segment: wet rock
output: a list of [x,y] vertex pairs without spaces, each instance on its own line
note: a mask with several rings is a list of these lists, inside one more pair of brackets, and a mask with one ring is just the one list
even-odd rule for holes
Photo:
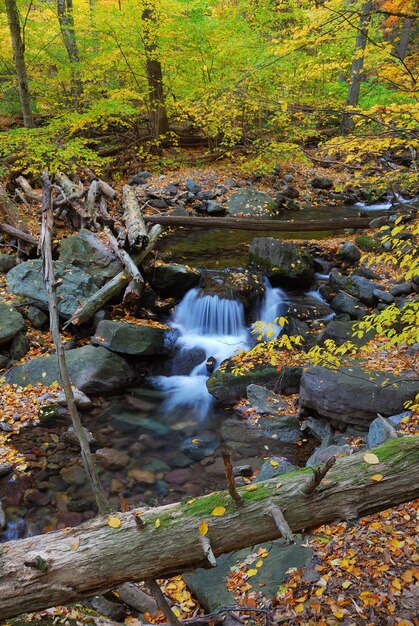
[[18,333],[14,338],[10,347],[10,355],[12,359],[17,361],[23,358],[27,353],[29,351],[30,345],[29,339],[26,333]]
[[229,216],[238,217],[238,216],[257,217],[264,216],[266,217],[271,216],[275,213],[276,203],[273,198],[262,192],[250,188],[248,189],[241,189],[231,195],[227,202],[227,212]]
[[189,456],[194,460],[199,461],[214,454],[218,447],[218,442],[215,436],[210,434],[203,434],[199,436],[187,438],[181,445],[181,451]]
[[376,303],[377,299],[374,295],[374,291],[380,289],[380,285],[362,276],[357,275],[353,275],[349,277],[343,275],[337,272],[331,272],[329,276],[329,286],[335,291],[342,291],[361,301],[367,305],[372,306]]
[[[59,314],[65,318],[69,318],[79,306],[81,301],[87,300],[97,292],[98,288],[91,276],[78,267],[59,261],[55,261],[54,266],[57,282],[57,294]],[[39,258],[19,264],[7,273],[8,288],[11,292],[39,302],[48,307],[47,293],[43,283],[42,272],[42,262]]]
[[294,289],[307,287],[311,284],[314,274],[314,262],[313,258],[309,252],[295,244],[267,237],[256,237],[252,242],[249,252],[251,262],[262,267],[265,271],[272,284],[285,286]]
[[337,293],[337,295],[333,297],[332,301],[330,303],[331,308],[338,313],[345,313],[349,315],[352,319],[362,319],[369,311],[363,306],[361,302],[352,296],[342,291]]
[[228,270],[228,272],[207,271],[203,273],[200,284],[203,294],[214,295],[224,299],[237,300],[241,302],[248,308],[260,298],[263,296],[265,290],[262,276],[260,274],[246,270]]
[[332,445],[322,448],[318,448],[310,457],[306,463],[306,467],[314,467],[318,465],[321,465],[327,461],[333,456],[337,455],[342,456],[351,454],[354,450],[348,445],[339,446],[337,445]]
[[341,246],[338,251],[338,256],[345,261],[350,264],[354,264],[358,262],[361,257],[361,253],[357,246],[350,242],[347,242]]
[[191,472],[187,469],[183,468],[179,468],[167,473],[165,477],[168,484],[181,485],[187,482],[191,477]]
[[91,341],[117,353],[140,356],[158,355],[167,353],[173,346],[178,334],[169,326],[156,326],[118,322],[120,321],[104,320],[99,323],[94,336]]
[[2,253],[0,253],[0,273],[6,273],[16,265],[16,258],[13,256],[8,254]]
[[338,371],[318,366],[310,366],[303,371],[300,390],[300,406],[309,409],[313,409],[321,416],[346,424],[367,425],[375,419],[378,413],[384,416],[389,416],[402,411],[405,402],[412,399],[419,391],[419,383],[412,378],[408,371],[396,376],[387,372],[363,369],[359,366],[342,366]]
[[104,412],[101,416],[103,418],[110,416],[112,421],[112,425],[120,432],[128,432],[147,435],[151,435],[154,437],[164,437],[169,434],[170,429],[156,420],[139,415],[135,412],[119,410],[115,413],[115,408],[111,407],[110,409]]
[[169,264],[159,262],[154,265],[148,273],[148,279],[153,289],[163,298],[170,297],[176,297],[181,298],[192,288],[198,284],[201,274],[197,269],[184,265],[173,263]]
[[258,420],[257,428],[270,438],[287,443],[296,443],[301,440],[301,436],[300,423],[298,419],[295,415],[278,415],[280,416],[262,417]]
[[172,369],[171,373],[174,375],[188,375],[194,367],[205,361],[206,357],[205,351],[199,348],[191,348],[193,349],[183,348],[178,350],[172,360]]
[[305,343],[308,340],[311,334],[310,328],[306,322],[294,317],[289,317],[295,312],[296,308],[290,305],[287,310],[287,321],[283,328],[283,333],[293,337],[300,336]]
[[233,374],[230,370],[234,368],[234,360],[228,360],[224,362],[225,366],[215,371],[210,377],[207,382],[207,388],[210,394],[214,396],[222,405],[231,405],[246,395],[246,390],[249,384],[267,385],[275,383],[278,377],[277,368],[272,366],[257,366],[240,374]]
[[36,506],[41,507],[47,506],[51,501],[51,493],[47,492],[43,492],[37,489],[27,489],[24,494],[24,503]]
[[0,302],[0,345],[8,343],[10,341],[24,329],[24,318],[14,307],[6,303]]
[[255,481],[255,482],[259,482],[277,477],[294,471],[298,469],[296,466],[291,463],[284,457],[273,456],[263,461],[260,472]]
[[43,329],[49,324],[49,319],[47,315],[42,311],[36,307],[32,306],[28,306],[28,312],[27,316],[33,327],[37,329]]
[[378,446],[390,439],[398,436],[397,432],[389,420],[386,419],[379,415],[370,425],[368,433],[367,444],[369,449]]
[[[323,319],[330,316],[333,312],[327,303],[314,296],[310,292],[303,295],[293,296],[290,302],[286,306],[284,313],[285,318],[295,317],[302,321],[306,320]],[[317,295],[317,291],[313,293]]]
[[77,465],[73,465],[71,466],[62,468],[60,472],[60,476],[67,484],[81,486],[85,484],[87,480],[86,474],[84,470],[81,466]]
[[310,182],[311,186],[318,189],[327,190],[331,189],[333,186],[333,180],[329,179],[330,178],[318,176],[316,175]]
[[171,460],[170,458],[170,464],[172,468],[183,468],[187,467],[191,465],[193,461],[191,458],[186,455],[182,453],[180,453],[175,455]]
[[263,414],[264,413],[275,414],[284,409],[288,409],[288,404],[282,400],[282,398],[272,391],[262,386],[252,384],[247,387],[247,397],[251,406],[259,413]]
[[95,455],[97,459],[106,470],[112,471],[116,471],[124,468],[128,465],[130,461],[130,457],[125,451],[112,448],[101,448],[96,451]]
[[156,483],[156,477],[155,473],[149,470],[141,469],[137,468],[133,468],[128,471],[128,476],[140,484],[148,484],[150,485]]
[[[134,376],[133,370],[122,357],[102,347],[87,346],[67,351],[66,356],[67,364],[71,380],[75,386],[86,394],[93,393],[98,394],[120,388],[128,383]],[[50,385],[55,381],[60,380],[57,359],[55,355],[34,358],[26,363],[14,367],[7,375],[7,382],[11,384],[17,384],[25,387],[30,384],[35,385],[40,382],[45,385]]]
[[319,345],[323,346],[327,340],[331,340],[338,346],[340,346],[346,342],[349,341],[359,346],[363,345],[373,338],[375,334],[375,330],[371,330],[365,333],[361,338],[354,336],[356,322],[335,320],[331,320],[325,328],[318,334],[316,342]]

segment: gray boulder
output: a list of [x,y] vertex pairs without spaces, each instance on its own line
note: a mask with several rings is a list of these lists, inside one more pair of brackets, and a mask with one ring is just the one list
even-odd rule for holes
[[280,284],[294,289],[306,287],[310,285],[314,276],[314,260],[310,253],[297,245],[292,243],[266,237],[256,237],[252,242],[249,253],[251,262],[263,268],[269,278],[273,284]]
[[340,445],[331,445],[326,447],[316,449],[315,451],[306,462],[306,467],[314,467],[318,465],[321,465],[327,461],[332,457],[338,454],[341,456],[344,455],[348,455],[352,453],[353,449],[348,445],[338,446]]
[[[80,348],[66,351],[66,357],[70,378],[73,385],[85,393],[97,394],[104,393],[120,388],[134,378],[134,371],[123,358],[102,347],[95,347],[87,345]],[[6,379],[7,383],[20,385],[24,387],[41,383],[48,386],[55,381],[60,381],[57,359],[56,355],[49,355],[36,358],[15,367],[9,372]]]
[[369,312],[364,305],[358,300],[344,291],[340,291],[333,298],[330,303],[331,308],[338,313],[344,313],[349,315],[353,319],[361,319]]
[[377,298],[373,293],[378,289],[380,289],[380,285],[362,276],[357,275],[353,275],[349,277],[343,275],[337,272],[331,272],[329,276],[329,286],[335,291],[343,291],[369,306],[373,306],[377,302]]
[[363,345],[373,338],[375,331],[371,330],[365,333],[361,338],[354,336],[356,322],[335,320],[331,320],[328,324],[318,335],[316,342],[319,345],[323,346],[327,340],[332,340],[338,346],[340,346],[346,342],[349,341],[359,346]]
[[97,326],[95,335],[91,338],[94,344],[103,346],[114,352],[131,355],[140,356],[166,354],[174,344],[177,334],[170,326],[158,327],[108,320],[101,320]]
[[[69,318],[79,306],[81,302],[86,300],[97,292],[98,288],[91,276],[79,268],[56,260],[53,265],[58,283],[57,294],[59,314],[65,318]],[[49,304],[46,290],[43,284],[42,271],[42,261],[37,259],[22,263],[9,271],[7,275],[8,287],[11,292],[39,302],[46,306]]]
[[185,265],[177,264],[158,263],[151,268],[148,274],[148,279],[152,288],[156,291],[163,297],[182,297],[192,288],[198,284],[201,274],[197,269]]
[[281,394],[287,395],[291,395],[299,392],[303,368],[300,366],[284,366],[281,371],[279,375],[278,382],[275,388]]
[[398,436],[396,431],[394,427],[390,421],[379,415],[370,425],[368,433],[367,442],[368,448],[376,447],[380,445],[390,439]]
[[208,271],[203,272],[200,283],[200,287],[204,294],[215,295],[219,296],[220,298],[238,300],[244,304],[246,308],[263,296],[265,289],[262,275],[248,270],[229,270],[228,272]]
[[121,263],[109,246],[105,246],[99,236],[89,230],[81,229],[77,234],[62,240],[59,260],[77,267],[81,268],[84,272],[92,277],[95,284],[100,287],[111,278],[120,272],[123,268]]
[[288,404],[284,402],[280,396],[265,387],[254,384],[252,384],[247,387],[247,397],[251,406],[259,413],[264,414],[262,413],[276,414],[277,412],[288,408]]
[[271,479],[294,471],[299,468],[291,463],[284,457],[273,456],[263,461],[260,471],[255,481],[256,482],[261,482],[265,480]]
[[42,311],[36,307],[32,306],[28,306],[28,312],[27,316],[33,327],[37,329],[41,329],[45,328],[48,323],[48,316]]
[[24,318],[12,305],[0,302],[0,345],[5,344],[12,340],[24,327]]
[[251,189],[241,189],[232,194],[228,200],[227,205],[227,215],[236,217],[240,216],[253,217],[271,217],[275,212],[277,204],[275,200],[266,194],[265,193],[249,188]]
[[223,366],[214,372],[207,381],[207,388],[210,394],[214,396],[217,401],[224,405],[232,405],[241,398],[246,396],[247,387],[251,384],[261,385],[274,384],[278,377],[277,368],[272,366],[257,366],[240,374],[234,374],[230,371],[234,366],[234,361],[225,361]]
[[357,246],[350,242],[345,242],[339,249],[338,256],[348,263],[353,264],[357,263],[361,257],[361,253]]
[[294,415],[287,415],[273,415],[269,417],[262,417],[259,419],[257,424],[258,428],[266,437],[274,439],[278,441],[289,443],[296,443],[301,440],[302,435],[298,418]]
[[311,186],[318,189],[327,190],[331,189],[333,186],[333,180],[329,179],[330,178],[318,176],[316,175],[310,182]]
[[307,409],[313,409],[321,416],[328,418],[339,423],[354,425],[367,425],[376,418],[378,413],[385,416],[390,416],[402,411],[405,402],[412,399],[419,391],[419,383],[411,377],[409,371],[397,376],[385,372],[364,369],[358,366],[342,366],[338,371],[318,366],[307,367],[303,372],[300,389],[300,406]]
[[21,359],[26,355],[30,348],[30,342],[27,334],[20,331],[14,338],[11,344],[10,349],[10,355],[13,360],[17,361]]

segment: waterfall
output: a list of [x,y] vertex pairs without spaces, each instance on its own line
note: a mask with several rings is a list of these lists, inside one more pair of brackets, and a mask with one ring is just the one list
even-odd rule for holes
[[251,331],[256,334],[260,330],[262,335],[267,339],[272,339],[277,337],[281,332],[283,327],[274,320],[282,316],[286,311],[288,299],[285,291],[278,287],[274,288],[266,277],[264,281],[265,290],[264,297],[261,303],[259,314],[259,321],[256,327],[254,324]]
[[212,357],[214,369],[218,368],[221,362],[239,350],[248,348],[247,333],[243,305],[239,302],[204,293],[199,289],[191,289],[176,308],[171,325],[179,331],[176,349],[182,351],[191,351],[198,348],[205,353],[205,359],[192,368],[189,375],[157,376],[152,379],[152,384],[166,393],[162,409],[168,413],[175,414],[181,411],[200,420],[204,419],[209,413],[213,404],[213,398],[207,391],[206,382],[208,378],[206,360]]
[[[306,292],[306,295],[320,302],[329,306],[329,303],[324,299],[320,293],[319,289],[315,290],[313,290]],[[323,318],[325,321],[329,321],[334,318],[336,314],[333,312]]]

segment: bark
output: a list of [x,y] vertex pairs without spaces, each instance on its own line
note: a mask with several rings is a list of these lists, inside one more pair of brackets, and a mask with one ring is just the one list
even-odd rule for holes
[[414,18],[404,18],[403,25],[399,41],[396,52],[396,56],[403,62],[406,56],[411,34],[414,22]]
[[[105,233],[108,239],[112,249],[123,265],[126,272],[132,279],[127,288],[130,288],[130,292],[135,293],[135,300],[139,300],[144,288],[144,280],[135,262],[126,251],[118,246],[117,240],[112,233],[109,228],[105,227]],[[124,300],[127,299],[125,295]],[[130,298],[131,302],[132,298]]]
[[25,45],[22,36],[18,10],[16,4],[16,0],[6,0],[6,9],[12,43],[14,60],[17,79],[20,104],[25,128],[32,128],[35,126],[31,106],[31,99],[25,59]]
[[[370,23],[373,4],[371,0],[367,0],[362,6],[355,46],[354,54],[351,67],[348,96],[346,102],[346,107],[354,107],[358,105],[360,90],[365,51],[368,35],[368,31]],[[344,113],[342,124],[342,132],[349,133],[353,128],[353,120],[350,111]]]
[[108,198],[108,199],[113,200],[117,199],[118,195],[118,192],[109,185],[109,184],[102,180],[99,180],[98,183],[99,189],[102,194]]
[[[244,503],[238,508],[226,490],[198,498],[190,503],[184,502],[146,510],[138,510],[115,514],[121,522],[119,529],[110,527],[106,516],[98,517],[79,526],[2,544],[1,549],[2,567],[0,571],[0,618],[5,619],[22,613],[71,602],[116,588],[124,582],[164,578],[184,570],[209,566],[198,527],[202,520],[206,520],[209,527],[207,537],[215,556],[276,538],[281,535],[271,509],[281,511],[288,527],[294,533],[338,520],[354,519],[417,498],[419,494],[419,435],[393,439],[374,450],[380,462],[376,466],[364,462],[364,451],[338,458],[313,493],[304,494],[304,488],[311,479],[312,471],[308,468],[285,475],[275,479],[259,483],[256,490],[250,492],[244,487],[238,489]],[[210,514],[217,505],[226,507],[224,516],[216,517]],[[383,474],[383,479],[377,483],[370,478],[377,473]]]
[[371,219],[370,217],[364,217],[344,218],[332,220],[288,221],[261,219],[236,218],[220,217],[221,218],[212,217],[164,216],[144,216],[144,222],[151,224],[159,224],[163,226],[185,227],[196,228],[221,228],[241,230],[267,231],[284,232],[304,232],[327,231],[341,230],[347,228],[367,228]]
[[[123,289],[130,281],[130,277],[125,271],[119,273],[107,283],[78,309],[73,315],[71,319],[66,322],[65,326],[72,324],[79,325],[87,321],[112,298],[119,295]],[[146,248],[133,259],[138,266],[153,249],[161,232],[161,227],[157,225],[150,230],[150,237],[149,242]]]
[[35,191],[27,180],[23,176],[19,176],[16,181],[22,189],[27,199],[34,202],[42,202],[42,194]]
[[78,185],[71,180],[66,174],[60,172],[55,174],[55,180],[60,187],[63,193],[63,197],[59,198],[54,201],[54,207],[59,207],[67,204],[79,217],[81,222],[82,229],[86,223],[90,224],[92,221],[85,204],[82,200],[85,193],[85,191],[82,184]]
[[39,240],[34,237],[28,233],[9,225],[10,224],[0,223],[0,230],[5,233],[15,238],[30,244],[33,245],[38,246]]
[[143,249],[147,246],[148,240],[148,234],[134,188],[128,185],[124,185],[122,189],[122,201],[124,213],[123,216],[123,220],[126,226],[129,245],[132,248]]
[[75,106],[78,106],[83,92],[83,86],[80,75],[80,58],[77,45],[74,21],[72,0],[57,0],[57,14],[64,45],[66,49],[71,68],[72,82],[72,94]]
[[61,381],[65,395],[67,405],[74,429],[79,441],[82,462],[97,504],[98,511],[103,514],[109,509],[106,498],[99,480],[85,431],[80,420],[66,363],[65,353],[60,334],[58,308],[56,290],[56,282],[52,254],[52,234],[53,218],[51,198],[51,184],[47,173],[43,173],[42,215],[42,226],[41,249],[43,264],[43,277],[48,296],[48,304],[51,332],[57,356]]

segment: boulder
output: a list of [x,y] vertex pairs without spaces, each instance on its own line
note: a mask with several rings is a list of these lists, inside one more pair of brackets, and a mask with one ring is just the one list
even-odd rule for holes
[[63,240],[61,244],[59,260],[80,268],[87,274],[91,276],[95,284],[100,287],[111,278],[124,269],[121,263],[112,250],[109,245],[105,245],[102,240],[97,234],[85,229],[81,229],[78,233]]
[[361,253],[357,246],[350,242],[346,242],[338,249],[338,256],[345,261],[350,264],[354,264],[358,262],[361,257]]
[[328,304],[312,293],[317,294],[317,292],[310,292],[301,295],[291,296],[290,300],[287,304],[284,313],[284,317],[296,317],[302,321],[306,320],[323,319],[332,315],[334,313]]
[[[134,371],[123,358],[104,348],[87,345],[79,348],[66,351],[66,359],[70,377],[72,384],[85,393],[98,394],[118,389],[128,383],[134,376]],[[57,359],[56,355],[40,356],[14,368],[7,374],[7,383],[24,386],[41,384],[49,385],[56,381],[60,381]]]
[[267,417],[261,417],[258,421],[257,426],[264,436],[283,442],[294,444],[301,440],[302,435],[298,418],[294,414],[288,415],[285,414],[281,415],[274,415]]
[[340,346],[346,342],[349,341],[359,346],[363,345],[373,338],[375,331],[371,330],[365,333],[361,338],[354,336],[354,332],[356,331],[356,322],[335,320],[331,320],[323,330],[318,334],[316,342],[319,345],[323,346],[327,340],[332,340],[338,346]]
[[316,175],[310,182],[311,186],[318,189],[327,190],[331,189],[333,186],[333,180],[329,179],[330,178],[318,176]]
[[291,463],[284,457],[273,456],[263,461],[260,471],[255,481],[256,482],[261,482],[265,480],[271,479],[294,471],[299,468]]
[[247,386],[253,383],[259,385],[266,385],[271,383],[273,386],[278,378],[278,372],[276,367],[272,366],[257,366],[242,373],[244,374],[234,374],[230,371],[234,366],[234,361],[226,360],[223,365],[210,376],[207,382],[207,388],[210,394],[219,402],[223,405],[232,405],[241,398],[246,396]]
[[224,272],[214,271],[205,271],[202,276],[200,283],[200,287],[205,295],[217,295],[221,298],[226,299],[238,300],[248,307],[262,297],[265,291],[264,283],[261,274],[245,270],[229,270]]
[[159,262],[154,265],[148,273],[148,279],[152,288],[163,298],[170,297],[176,297],[181,298],[192,288],[198,284],[201,274],[197,269],[184,265],[172,263],[163,263]]
[[9,342],[24,329],[24,319],[20,313],[12,306],[3,302],[0,302],[0,345],[5,344]]
[[103,346],[114,352],[130,355],[140,356],[157,355],[166,354],[173,346],[177,336],[177,332],[168,326],[152,326],[144,324],[125,323],[120,321],[102,320],[97,326],[95,335],[91,338],[94,344]]
[[32,306],[28,306],[28,312],[27,316],[33,327],[37,329],[44,329],[47,325],[49,320],[47,315],[42,311],[36,307]]
[[331,272],[329,276],[329,286],[335,291],[343,291],[369,306],[373,306],[377,302],[377,298],[373,293],[378,289],[380,289],[380,285],[362,276],[357,275],[353,275],[349,277],[343,275],[337,272]]
[[398,436],[397,432],[393,426],[390,421],[379,415],[370,425],[368,433],[367,442],[368,448],[373,448],[378,446],[390,439]]
[[[79,306],[81,302],[86,300],[97,292],[98,288],[91,276],[79,268],[57,260],[54,264],[55,273],[58,284],[56,292],[58,301],[59,314],[65,318],[69,318]],[[43,284],[42,271],[42,262],[40,258],[22,263],[9,271],[7,275],[8,287],[11,292],[39,302],[47,308],[48,304],[47,292]]]
[[354,450],[348,445],[330,445],[326,447],[321,447],[315,450],[315,451],[306,462],[306,467],[315,467],[323,464],[327,461],[332,457],[337,455],[341,456],[345,456],[351,454]]
[[273,285],[282,285],[292,289],[308,287],[312,282],[314,275],[314,260],[310,253],[302,248],[295,244],[267,237],[256,237],[252,242],[249,253],[251,262],[263,268]]
[[185,188],[190,192],[194,194],[200,193],[201,189],[201,185],[195,181],[190,177],[188,177],[185,182]]
[[279,375],[278,382],[275,388],[280,394],[287,395],[291,395],[299,392],[303,368],[300,366],[283,366]]
[[251,189],[241,189],[232,194],[228,200],[227,205],[227,212],[229,216],[237,217],[241,216],[250,217],[271,217],[275,212],[277,204],[273,198],[262,192],[249,188]]
[[356,319],[362,319],[368,312],[365,306],[363,306],[361,302],[352,296],[345,292],[340,291],[333,298],[330,303],[331,308],[338,313],[343,313],[348,314],[351,318]]
[[258,413],[262,414],[266,413],[275,414],[282,410],[289,408],[287,403],[283,401],[281,397],[274,392],[265,387],[254,384],[252,384],[247,387],[247,396],[250,406],[254,408]]
[[11,344],[10,349],[10,357],[15,361],[22,359],[28,352],[30,348],[30,342],[27,334],[20,331],[14,338]]
[[217,439],[214,435],[205,433],[196,437],[190,437],[184,440],[181,446],[181,451],[189,456],[195,461],[200,461],[207,457],[212,456],[216,451],[219,444]]
[[301,381],[300,392],[300,404],[302,408],[315,410],[319,415],[342,424],[359,425],[366,426],[376,418],[378,413],[384,416],[390,416],[402,411],[405,402],[412,399],[419,391],[419,383],[411,377],[409,371],[396,376],[388,372],[364,369],[359,365],[354,366],[342,366],[338,371],[318,366],[312,366],[304,369]]

